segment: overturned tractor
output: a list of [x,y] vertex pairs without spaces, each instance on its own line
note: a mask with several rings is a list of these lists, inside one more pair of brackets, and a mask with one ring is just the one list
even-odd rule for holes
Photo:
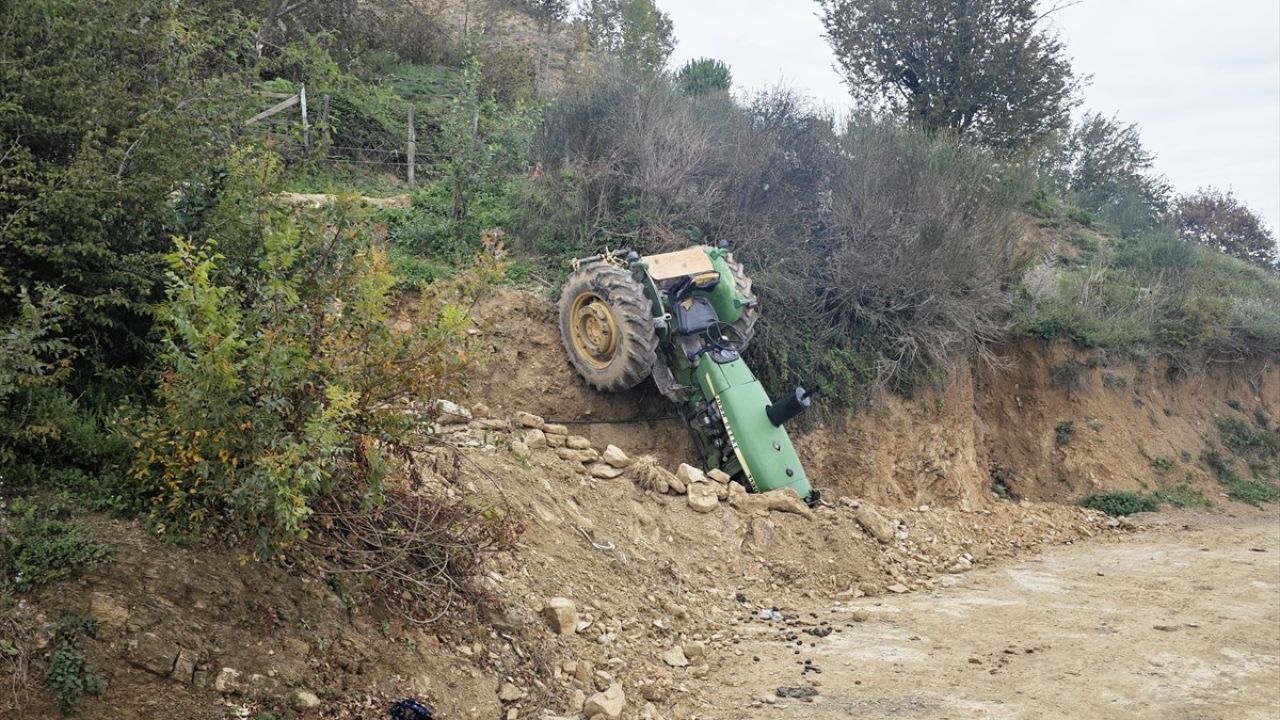
[[707,469],[720,469],[749,490],[760,492],[788,487],[812,505],[819,495],[811,486],[784,424],[809,406],[811,396],[801,387],[774,403],[741,357],[752,337],[759,308],[749,279],[727,250],[698,246],[675,252],[645,256],[634,253],[607,253],[574,261],[574,271],[564,285],[559,304],[561,338],[572,363],[586,382],[599,391],[616,392],[631,389],[651,376],[660,392],[681,407]]

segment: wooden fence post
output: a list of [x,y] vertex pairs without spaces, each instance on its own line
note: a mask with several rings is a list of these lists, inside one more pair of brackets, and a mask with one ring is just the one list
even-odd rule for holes
[[301,118],[305,151],[309,154],[311,150],[310,125],[309,123],[305,84],[300,87],[299,97],[301,112]]
[[410,189],[415,187],[416,140],[415,115],[415,108],[411,103],[408,108],[408,118],[407,123],[408,127],[407,140],[407,178]]

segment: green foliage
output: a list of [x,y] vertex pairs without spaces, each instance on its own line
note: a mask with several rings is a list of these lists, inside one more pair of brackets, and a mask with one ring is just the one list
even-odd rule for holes
[[63,335],[82,352],[77,362],[96,370],[132,363],[145,355],[150,305],[156,298],[162,275],[160,255],[169,242],[168,196],[183,179],[218,156],[243,97],[245,61],[252,54],[252,35],[243,17],[223,7],[216,17],[188,3],[123,0],[116,2],[5,3],[5,30],[0,37],[0,87],[5,88],[0,107],[0,136],[6,138],[0,175],[0,297],[0,325],[20,312],[20,288],[58,287],[75,306],[75,313],[63,319]]
[[652,76],[661,71],[674,48],[675,40],[672,23],[669,16],[658,8],[653,0],[585,0],[581,8],[579,21],[583,27],[586,38],[592,49],[617,55],[628,69]]
[[1158,472],[1163,473],[1170,471],[1176,466],[1176,459],[1168,457],[1159,456],[1149,458],[1149,465]]
[[1256,477],[1246,479],[1238,478],[1231,482],[1227,483],[1228,495],[1231,499],[1259,507],[1264,503],[1273,503],[1280,499],[1280,487],[1275,482]]
[[1280,247],[1274,234],[1267,228],[1258,214],[1242,202],[1230,191],[1226,192],[1210,187],[1198,190],[1195,194],[1177,197],[1174,211],[1175,221],[1179,236],[1186,241],[1202,244],[1225,254],[1266,269],[1274,269],[1280,261]]
[[1075,429],[1074,422],[1070,420],[1062,420],[1055,427],[1055,444],[1060,447],[1068,445],[1074,437]]
[[1087,113],[1071,130],[1041,149],[1037,158],[1040,171],[1056,193],[1068,197],[1083,210],[1104,220],[1125,235],[1155,227],[1169,204],[1170,185],[1153,172],[1154,156],[1143,146],[1137,124],[1123,124],[1113,118],[1107,118],[1095,113]]
[[732,87],[732,74],[728,65],[718,59],[708,58],[700,58],[689,61],[676,72],[676,81],[685,93],[692,95],[697,95],[716,92],[729,92]]
[[72,714],[84,694],[98,696],[106,690],[106,683],[88,663],[79,644],[80,636],[96,637],[97,623],[91,618],[73,613],[66,613],[52,627],[55,645],[44,675],[44,681],[53,694],[61,712],[65,715]]
[[1069,338],[1079,346],[1121,351],[1135,357],[1162,357],[1188,368],[1207,358],[1236,359],[1280,354],[1280,279],[1265,271],[1178,239],[1169,228],[1154,228],[1128,237],[1110,238],[1081,265],[1037,264],[1025,275],[1016,310],[1018,332],[1048,339],[1058,337]]
[[1090,495],[1079,502],[1084,507],[1100,511],[1112,516],[1125,516],[1141,512],[1153,512],[1158,509],[1158,501],[1152,496],[1126,491]]
[[454,185],[448,181],[439,181],[428,184],[414,195],[413,207],[407,211],[388,212],[385,216],[388,223],[388,238],[403,255],[415,255],[424,262],[437,267],[462,267],[484,249],[486,232],[496,229],[504,231],[518,226],[521,220],[519,198],[521,180],[498,180],[484,185],[468,185],[463,192],[466,197],[466,210],[460,215],[455,215],[455,200]]
[[1222,443],[1238,455],[1263,460],[1280,460],[1280,433],[1270,430],[1264,425],[1251,425],[1245,421],[1231,417],[1219,417],[1216,423]]
[[46,508],[27,502],[15,500],[11,509],[15,515],[9,519],[9,529],[0,538],[0,574],[4,585],[18,592],[27,592],[54,581],[69,577],[80,568],[98,564],[109,559],[111,552],[110,546],[93,541],[82,528],[66,519],[65,509],[58,507]]
[[928,0],[912,2],[893,0],[819,0],[827,36],[854,97],[867,107],[883,107],[930,130],[946,130],[993,148],[1016,151],[1034,146],[1051,133],[1067,125],[1077,84],[1063,43],[1041,25],[1043,17],[1035,0]]
[[313,500],[348,479],[375,497],[388,457],[428,416],[413,409],[455,386],[467,358],[460,347],[468,320],[462,302],[499,275],[491,263],[479,263],[450,282],[426,288],[407,329],[394,326],[396,298],[389,292],[394,283],[384,252],[353,219],[349,202],[339,203],[323,215],[291,212],[260,199],[261,182],[270,182],[272,163],[245,156],[240,198],[230,191],[223,204],[250,203],[252,226],[232,230],[226,244],[178,238],[171,254],[167,299],[159,309],[162,379],[150,409],[127,419],[124,426],[138,448],[130,479],[152,497],[150,513],[158,531],[167,534],[202,534],[217,529],[253,539],[265,553],[305,536]]
[[1204,496],[1202,491],[1194,487],[1188,482],[1183,482],[1176,485],[1164,486],[1155,491],[1151,496],[1158,502],[1177,508],[1207,507],[1211,504]]

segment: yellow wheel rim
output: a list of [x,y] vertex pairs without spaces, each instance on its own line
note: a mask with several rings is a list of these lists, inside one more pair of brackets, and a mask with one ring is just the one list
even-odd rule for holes
[[577,354],[593,366],[602,369],[608,366],[617,354],[619,343],[619,334],[617,325],[607,305],[601,297],[591,292],[585,292],[575,297],[570,314],[570,336]]

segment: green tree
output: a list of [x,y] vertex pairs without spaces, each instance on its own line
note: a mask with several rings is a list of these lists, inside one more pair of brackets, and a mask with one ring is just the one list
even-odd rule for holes
[[728,92],[732,86],[732,74],[728,65],[718,59],[706,58],[702,58],[688,61],[676,74],[676,79],[686,94],[696,95],[715,92]]
[[1191,194],[1178,197],[1175,204],[1175,219],[1179,235],[1185,240],[1196,242],[1245,261],[1266,268],[1275,268],[1280,260],[1280,251],[1274,234],[1263,223],[1260,217],[1231,192],[1208,187]]
[[854,98],[870,107],[886,109],[932,130],[950,130],[994,149],[1024,150],[1069,124],[1069,112],[1078,83],[1061,40],[1042,28],[1036,0],[818,0],[829,40]]
[[628,67],[652,75],[662,70],[674,48],[673,24],[669,16],[657,8],[653,0],[587,0],[581,8],[580,20],[585,30],[588,43],[593,49],[617,55]]
[[1080,206],[1113,221],[1122,230],[1148,228],[1157,223],[1168,209],[1170,189],[1168,183],[1154,172],[1154,155],[1143,146],[1138,126],[1088,112],[1055,144],[1048,145],[1040,160],[1045,174],[1059,191],[1070,194]]
[[62,329],[84,352],[83,360],[99,368],[134,362],[145,352],[150,304],[158,299],[163,267],[159,257],[169,245],[170,195],[185,178],[219,157],[227,137],[233,108],[229,103],[245,58],[252,57],[252,35],[235,12],[221,12],[216,20],[187,4],[134,0],[101,3],[20,1],[4,3],[0,48],[0,296],[0,327],[20,313],[19,288],[45,286],[62,288],[73,310]]

